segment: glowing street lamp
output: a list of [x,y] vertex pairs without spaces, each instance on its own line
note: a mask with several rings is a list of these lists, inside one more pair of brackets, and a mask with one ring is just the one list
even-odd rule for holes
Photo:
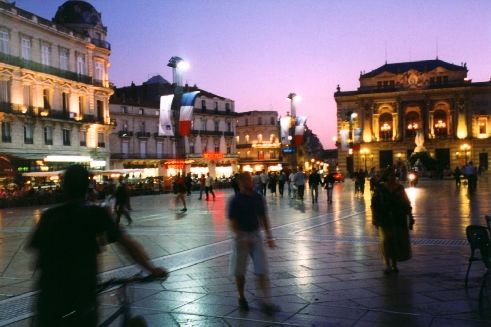
[[365,173],[367,170],[367,157],[370,152],[370,150],[366,148],[362,148],[360,151],[361,156],[364,161],[364,163]]
[[190,68],[190,64],[181,58],[177,56],[174,56],[169,59],[167,66],[172,68],[173,70],[173,83],[175,83],[178,87],[182,86],[182,73]]

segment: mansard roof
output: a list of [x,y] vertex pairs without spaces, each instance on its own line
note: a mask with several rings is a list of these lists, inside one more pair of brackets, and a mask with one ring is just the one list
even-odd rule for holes
[[460,66],[449,63],[438,59],[433,60],[428,60],[408,62],[386,64],[378,68],[360,76],[360,78],[368,78],[376,76],[384,72],[389,72],[395,74],[400,74],[406,72],[410,70],[415,70],[421,72],[426,72],[431,71],[438,67],[441,67],[451,71],[461,71],[468,72],[466,65]]

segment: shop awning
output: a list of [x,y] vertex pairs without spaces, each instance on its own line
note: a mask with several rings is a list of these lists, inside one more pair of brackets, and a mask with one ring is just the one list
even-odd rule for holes
[[65,170],[57,170],[59,171],[55,171],[37,172],[27,172],[22,174],[22,176],[27,177],[47,177],[63,175],[65,172]]

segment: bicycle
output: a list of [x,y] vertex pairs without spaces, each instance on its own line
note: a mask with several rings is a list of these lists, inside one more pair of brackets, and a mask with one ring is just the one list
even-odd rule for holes
[[124,278],[113,278],[101,283],[97,292],[99,294],[107,290],[114,288],[119,288],[119,296],[120,304],[118,309],[102,322],[97,327],[108,327],[122,314],[121,327],[146,327],[147,325],[145,320],[142,315],[133,316],[131,315],[130,301],[128,295],[128,286],[131,284],[142,283],[146,283],[154,281],[164,281],[168,278],[168,273],[157,277],[151,275],[143,276],[140,272],[130,277]]

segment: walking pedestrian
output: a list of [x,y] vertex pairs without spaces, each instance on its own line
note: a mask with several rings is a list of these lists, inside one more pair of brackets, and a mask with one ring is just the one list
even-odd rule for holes
[[321,185],[321,178],[316,169],[314,168],[313,168],[309,176],[309,186],[311,191],[312,203],[317,203],[318,199],[318,194],[319,190],[318,189],[320,183]]
[[278,179],[276,173],[272,172],[269,178],[269,185],[268,183],[270,190],[271,194],[276,196],[277,182]]
[[278,186],[280,197],[283,197],[284,191],[284,187],[287,180],[287,176],[285,172],[286,171],[281,171],[281,172],[278,177]]
[[298,194],[298,198],[301,200],[305,199],[304,198],[305,183],[306,177],[305,173],[304,173],[302,168],[299,168],[297,172],[294,177],[294,183],[297,188]]
[[266,196],[266,192],[268,180],[268,175],[267,175],[265,170],[264,169],[260,175],[261,187],[261,191],[263,196]]
[[238,302],[240,309],[247,311],[249,310],[248,302],[245,297],[245,275],[249,257],[252,259],[257,280],[258,285],[263,297],[262,302],[262,308],[266,313],[271,314],[279,310],[277,306],[272,303],[271,299],[266,256],[263,243],[260,227],[263,227],[266,235],[267,245],[271,248],[275,248],[275,243],[272,236],[265,202],[263,197],[254,192],[252,180],[250,173],[244,171],[239,178],[239,183],[240,193],[232,198],[229,203],[228,212],[228,218],[230,221],[231,230],[234,235],[230,266],[231,272],[234,276],[239,297]]
[[88,205],[85,199],[88,188],[88,173],[86,169],[78,164],[67,168],[63,178],[62,187],[67,198],[66,202],[58,206],[50,208],[43,213],[28,242],[28,249],[35,251],[37,256],[36,265],[39,278],[37,282],[39,289],[38,299],[35,303],[37,314],[34,318],[34,326],[44,327],[59,326],[84,327],[97,327],[98,313],[96,293],[98,274],[97,256],[100,252],[99,240],[103,238],[110,243],[116,242],[134,260],[142,267],[156,277],[165,277],[168,273],[164,268],[154,266],[141,246],[127,234],[120,229],[110,217],[104,208],[93,205]]
[[180,174],[182,173],[178,173],[175,179],[174,184],[175,190],[173,191],[177,194],[175,200],[176,204],[176,208],[180,199],[183,205],[183,209],[181,209],[181,212],[185,212],[187,211],[186,202],[185,198],[186,192],[185,178]]
[[385,262],[384,274],[398,273],[398,269],[397,262],[404,261],[411,259],[411,250],[409,236],[409,230],[412,230],[414,223],[414,219],[412,215],[412,207],[403,186],[397,182],[393,169],[387,169],[382,176],[382,182],[375,187],[375,191],[371,201],[372,214],[373,218],[372,223],[378,228],[379,238],[381,246],[381,252]]
[[119,224],[122,214],[126,219],[129,226],[133,222],[128,210],[129,200],[129,194],[126,183],[124,182],[124,178],[121,174],[119,177],[119,183],[116,189],[115,194],[115,207],[114,211],[116,212],[116,223]]
[[335,180],[332,174],[331,175],[330,173],[326,175],[322,183],[327,193],[327,200],[328,204],[331,204],[332,202],[332,196]]
[[205,182],[205,186],[206,200],[209,200],[209,193],[211,193],[213,197],[213,200],[215,200],[215,194],[213,190],[213,179],[210,175],[210,173],[207,173],[207,176]]
[[461,170],[457,165],[453,173],[454,178],[456,187],[459,188],[460,188],[461,184],[461,178],[462,172]]
[[191,195],[192,187],[192,178],[191,173],[188,173],[185,178],[185,183],[186,193],[189,197]]
[[201,200],[202,198],[203,193],[205,192],[205,188],[206,178],[204,174],[201,174],[199,179],[199,183],[200,189],[199,198],[197,199]]
[[290,173],[288,179],[289,193],[289,197],[292,199],[296,199],[297,195],[297,186],[295,185],[295,181],[296,169],[293,169]]

